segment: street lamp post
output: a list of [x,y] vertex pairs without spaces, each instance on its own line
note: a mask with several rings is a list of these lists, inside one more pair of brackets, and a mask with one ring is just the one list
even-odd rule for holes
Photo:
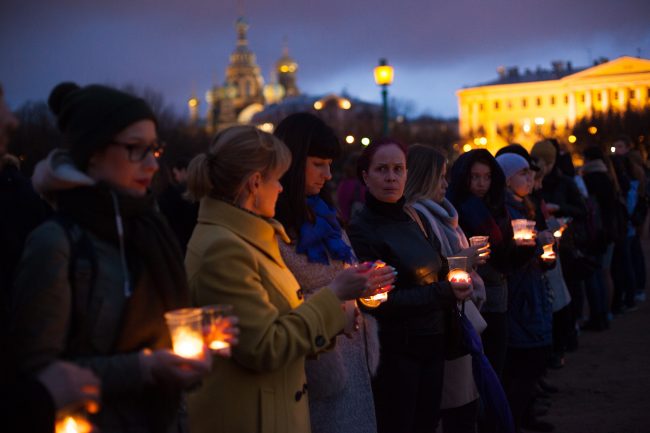
[[382,90],[383,114],[383,135],[388,136],[388,86],[393,83],[394,72],[393,67],[388,65],[386,59],[383,58],[379,60],[379,65],[374,68],[374,78],[377,85],[381,86]]

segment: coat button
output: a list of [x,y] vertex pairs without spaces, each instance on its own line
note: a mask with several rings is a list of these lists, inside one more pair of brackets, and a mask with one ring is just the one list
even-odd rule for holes
[[302,391],[297,391],[295,395],[295,401],[298,402],[301,400],[303,394]]
[[318,335],[315,339],[315,343],[317,347],[322,347],[326,344],[326,340],[325,339],[322,335]]
[[296,291],[298,299],[301,300],[304,298],[304,290],[301,288]]

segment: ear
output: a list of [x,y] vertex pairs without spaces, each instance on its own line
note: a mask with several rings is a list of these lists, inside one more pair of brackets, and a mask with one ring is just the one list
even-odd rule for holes
[[367,171],[363,170],[361,171],[363,172],[361,172],[364,184],[368,185],[367,184],[367,179],[368,175]]
[[255,172],[254,173],[250,175],[247,181],[247,185],[248,189],[251,193],[255,194],[259,188],[262,181],[262,177],[260,172]]

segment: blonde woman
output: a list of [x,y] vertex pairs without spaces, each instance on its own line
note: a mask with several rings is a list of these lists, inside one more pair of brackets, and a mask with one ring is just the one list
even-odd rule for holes
[[298,283],[282,259],[277,239],[289,240],[280,223],[273,219],[276,201],[282,189],[280,179],[291,163],[291,152],[280,140],[253,127],[237,126],[217,134],[208,152],[196,157],[189,166],[188,191],[193,198],[200,200],[198,223],[188,245],[186,265],[193,304],[200,305],[221,303],[233,305],[240,327],[239,345],[233,349],[231,359],[217,359],[212,373],[205,379],[202,387],[189,397],[190,424],[193,432],[310,432],[308,404],[308,387],[305,376],[305,358],[326,349],[344,328],[347,320],[341,302],[376,293],[375,287],[384,287],[390,276],[383,274],[370,275],[365,268],[351,268],[343,271],[327,286],[306,300]]

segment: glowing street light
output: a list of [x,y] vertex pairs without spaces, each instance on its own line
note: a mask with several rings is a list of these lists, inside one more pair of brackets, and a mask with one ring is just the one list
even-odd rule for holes
[[577,141],[577,137],[574,135],[569,135],[568,138],[569,143],[573,143],[572,144],[576,142]]
[[351,144],[353,144],[355,140],[355,137],[351,135],[347,135],[345,138],[346,143]]
[[368,146],[370,143],[370,139],[367,137],[363,137],[361,140],[361,144],[364,146]]
[[388,65],[386,59],[381,58],[378,66],[374,68],[374,78],[377,85],[381,86],[382,90],[383,112],[383,135],[388,136],[388,86],[392,84],[394,76],[394,71],[392,67]]
[[588,129],[589,134],[594,135],[598,132],[598,130],[596,126],[590,126]]

